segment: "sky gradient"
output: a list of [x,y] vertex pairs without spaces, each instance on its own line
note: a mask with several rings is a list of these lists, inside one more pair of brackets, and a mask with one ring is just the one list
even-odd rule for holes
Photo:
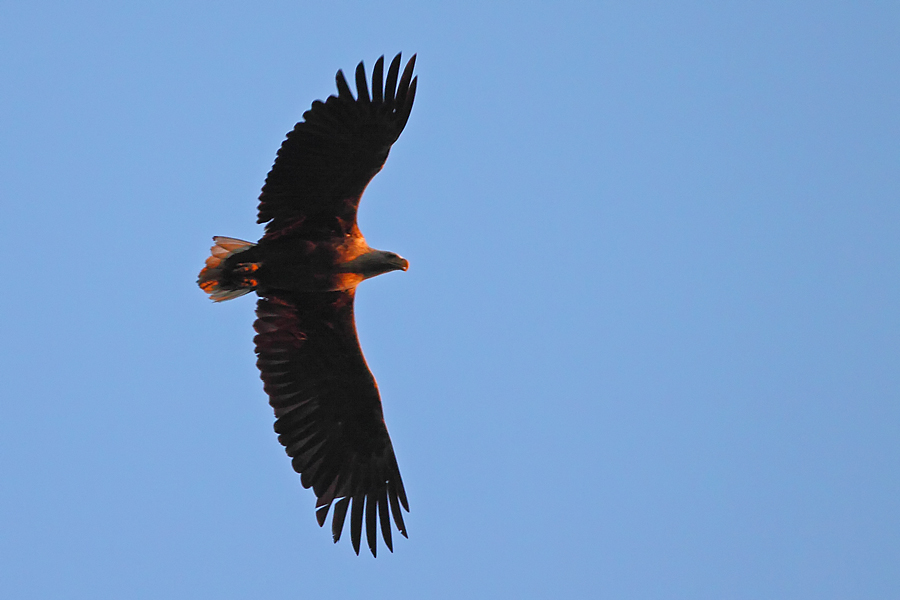
[[[881,599],[900,596],[900,9],[890,2],[390,2],[36,2],[0,3],[0,231],[7,288],[0,302],[0,598],[339,598]],[[195,283],[214,234],[257,240],[256,198],[280,143],[312,101],[334,93],[334,74],[397,52],[417,53],[418,95],[407,128],[363,199],[358,220],[370,244],[409,258],[411,269],[366,281],[356,296],[361,345],[382,392],[385,414],[410,502],[409,541],[395,536],[395,552],[355,556],[347,538],[334,546],[277,440],[253,354],[253,301],[247,297],[213,306]]]

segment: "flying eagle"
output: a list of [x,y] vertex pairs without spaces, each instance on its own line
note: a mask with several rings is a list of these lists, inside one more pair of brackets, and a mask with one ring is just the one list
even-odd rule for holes
[[401,55],[394,57],[383,82],[384,56],[374,64],[371,95],[362,61],[355,72],[357,98],[353,95],[341,70],[336,75],[338,95],[314,103],[284,140],[259,196],[258,223],[266,223],[264,236],[256,243],[218,236],[197,283],[215,301],[229,300],[255,290],[259,296],[254,327],[257,365],[276,418],[274,428],[305,488],[312,487],[317,498],[316,517],[322,527],[333,504],[332,535],[338,542],[349,509],[352,546],[358,555],[364,516],[368,548],[376,555],[378,520],[385,545],[392,551],[390,514],[401,535],[407,536],[401,509],[410,510],[385,422],[377,385],[363,357],[354,322],[353,305],[356,286],[367,278],[408,267],[408,262],[395,253],[370,249],[357,225],[357,208],[367,184],[382,169],[391,148],[406,125],[414,101],[417,79],[412,77],[416,56],[411,57],[398,81]]

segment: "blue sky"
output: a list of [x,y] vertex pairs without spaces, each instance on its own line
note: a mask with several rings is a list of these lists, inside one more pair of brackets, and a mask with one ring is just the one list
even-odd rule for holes
[[[900,596],[900,111],[900,8],[890,2],[484,2],[59,3],[32,1],[0,4],[0,226],[7,288],[0,298],[0,596],[7,598],[462,598],[884,598]],[[313,100],[334,92],[333,74],[399,51],[418,54],[419,93],[407,128],[363,200],[359,222],[371,245],[408,257],[412,268],[364,283],[357,296],[358,327],[366,357],[380,384],[388,424],[411,505],[408,540],[395,540],[395,554],[358,556],[315,524],[313,495],[301,486],[276,438],[253,356],[253,303],[248,297],[214,306],[194,284],[214,234],[257,239],[256,198],[282,138]]]

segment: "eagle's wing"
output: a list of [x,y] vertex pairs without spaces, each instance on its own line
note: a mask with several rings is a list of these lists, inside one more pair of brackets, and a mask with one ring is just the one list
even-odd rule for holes
[[305,487],[312,487],[317,498],[316,513],[320,526],[324,524],[330,507],[334,503],[332,531],[335,542],[340,538],[347,511],[352,502],[350,525],[354,550],[358,553],[364,512],[368,546],[376,555],[377,519],[387,548],[392,549],[389,507],[400,534],[407,536],[400,507],[409,510],[397,463],[385,424],[377,385],[362,355],[356,332],[353,313],[354,290],[337,292],[280,294],[259,300],[255,325],[257,364],[276,417],[275,429]]
[[399,53],[389,66],[386,82],[383,82],[383,55],[375,64],[370,98],[363,62],[359,64],[355,73],[358,98],[354,98],[341,70],[336,73],[338,96],[330,96],[325,102],[316,100],[283,142],[260,195],[258,223],[267,223],[266,236],[273,236],[287,229],[292,231],[306,223],[313,227],[347,231],[355,224],[357,207],[364,189],[385,163],[390,149],[406,125],[414,101],[417,79],[412,77],[416,55],[409,60],[398,83],[400,57]]

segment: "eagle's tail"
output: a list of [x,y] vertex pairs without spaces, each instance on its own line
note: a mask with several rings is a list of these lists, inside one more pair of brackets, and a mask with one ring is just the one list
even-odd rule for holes
[[254,243],[227,237],[217,236],[213,238],[215,244],[211,249],[211,256],[206,259],[206,267],[201,270],[198,280],[198,285],[209,294],[212,300],[218,302],[238,297],[254,290],[258,284],[255,274],[259,267],[259,263],[249,262],[234,264],[233,260],[226,268],[226,261],[229,257],[255,247]]

